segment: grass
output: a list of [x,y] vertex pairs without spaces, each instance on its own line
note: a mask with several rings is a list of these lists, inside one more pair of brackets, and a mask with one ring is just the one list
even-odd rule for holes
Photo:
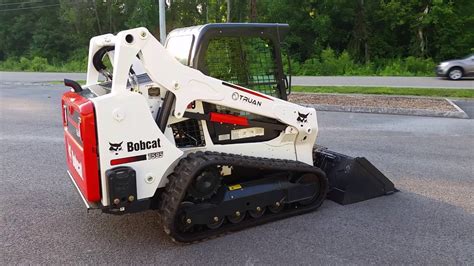
[[439,97],[468,98],[474,98],[474,90],[468,89],[456,89],[434,88],[405,88],[383,87],[364,87],[330,86],[293,86],[292,89],[293,92],[322,93],[330,93],[353,94],[364,94],[387,95],[399,95],[416,96]]
[[3,61],[0,61],[0,71],[22,71],[45,72],[85,72],[87,68],[87,60],[86,56],[81,59],[73,59],[60,63],[54,63],[48,62],[48,59],[41,57],[36,56],[32,58],[22,57],[10,57]]

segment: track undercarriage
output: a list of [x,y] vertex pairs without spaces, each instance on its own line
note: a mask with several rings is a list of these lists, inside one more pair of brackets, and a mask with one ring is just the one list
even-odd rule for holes
[[295,161],[269,159],[212,152],[200,152],[190,154],[181,161],[169,177],[169,182],[162,196],[160,209],[165,232],[175,240],[181,242],[192,242],[205,239],[232,231],[240,230],[254,225],[304,213],[315,210],[322,204],[328,191],[328,182],[324,173],[319,168]]

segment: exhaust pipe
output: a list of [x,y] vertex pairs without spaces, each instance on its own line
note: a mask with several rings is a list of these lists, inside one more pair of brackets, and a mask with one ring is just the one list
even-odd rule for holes
[[327,198],[340,204],[345,205],[363,201],[385,195],[389,195],[398,191],[392,182],[372,164],[365,157],[358,157],[354,158],[349,156],[331,151],[323,147],[317,147],[314,151],[314,165],[320,168],[326,173],[329,183],[330,190],[328,194]]

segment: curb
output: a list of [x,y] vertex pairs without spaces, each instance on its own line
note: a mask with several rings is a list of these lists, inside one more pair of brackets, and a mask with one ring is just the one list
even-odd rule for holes
[[466,116],[462,118],[469,118],[469,116],[465,113],[463,109],[462,109],[456,104],[451,100],[446,98],[444,99],[449,103],[460,112],[464,114]]
[[469,119],[469,117],[464,111],[451,101],[447,100],[450,104],[454,106],[458,111],[440,111],[421,109],[394,108],[368,107],[349,106],[333,105],[307,104],[299,104],[304,106],[314,108],[318,111],[346,112],[365,113],[387,114],[402,115],[422,116],[437,117],[456,118],[465,119]]

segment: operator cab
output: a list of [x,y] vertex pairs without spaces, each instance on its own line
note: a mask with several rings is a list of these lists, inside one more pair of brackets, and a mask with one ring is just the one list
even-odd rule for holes
[[286,100],[289,89],[288,81],[283,69],[280,44],[290,29],[288,24],[246,23],[216,23],[177,29],[171,31],[166,39],[165,48],[179,61],[183,64],[199,70],[206,75],[232,83],[282,99]]

